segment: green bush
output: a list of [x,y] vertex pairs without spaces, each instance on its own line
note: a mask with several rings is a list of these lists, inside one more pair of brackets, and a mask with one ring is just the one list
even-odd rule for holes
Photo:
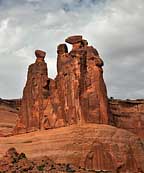
[[37,166],[37,169],[40,171],[44,171],[44,169],[45,165],[39,165],[41,166]]

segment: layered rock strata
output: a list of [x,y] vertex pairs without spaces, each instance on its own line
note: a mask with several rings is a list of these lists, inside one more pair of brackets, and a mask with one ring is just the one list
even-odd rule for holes
[[15,134],[16,133],[19,131],[23,132],[32,131],[37,129],[41,129],[41,125],[45,107],[45,100],[48,96],[48,92],[45,88],[47,85],[48,77],[47,70],[47,66],[44,60],[46,54],[45,52],[40,50],[36,50],[35,53],[35,54],[37,58],[35,63],[30,65],[28,71],[27,80],[26,85],[23,92],[23,96],[22,98],[20,110],[17,124],[14,130]]
[[84,168],[90,170],[103,170],[108,171],[114,173],[144,173],[144,145],[140,138],[126,130],[121,129],[107,125],[97,124],[88,124],[88,123],[84,125],[73,125],[65,127],[54,129],[47,130],[37,131],[30,133],[18,135],[11,136],[6,138],[2,137],[0,139],[0,157],[2,157],[9,148],[14,147],[16,148],[18,152],[24,152],[29,158],[33,159],[41,157],[45,155],[51,159],[56,163],[66,164],[68,163],[78,167]]
[[91,46],[88,46],[88,42],[82,39],[82,36],[74,36],[66,38],[66,42],[72,44],[72,49],[69,53],[66,44],[60,44],[57,49],[57,70],[58,74],[54,80],[48,78],[47,73],[47,67],[44,61],[45,52],[39,50],[35,52],[37,58],[35,63],[29,66],[29,67],[26,85],[24,89],[21,108],[19,115],[19,120],[17,124],[15,129],[15,133],[21,133],[28,132],[39,129],[47,129],[54,128],[71,125],[72,124],[95,123],[102,124],[108,124],[110,115],[109,112],[107,95],[106,88],[103,78],[103,69],[102,71],[103,62],[100,57],[96,49]]
[[[57,48],[57,68],[58,74],[54,80],[48,77],[47,66],[44,60],[46,53],[38,49],[35,53],[36,57],[36,62],[29,67],[26,85],[24,89],[20,108],[18,120],[13,134],[17,134],[35,131],[35,132],[7,137],[0,137],[0,158],[8,150],[6,154],[0,161],[0,168],[7,172],[9,171],[22,171],[33,172],[46,171],[50,168],[49,172],[100,172],[123,173],[144,173],[144,143],[139,137],[133,134],[135,133],[143,138],[143,115],[144,105],[142,100],[128,101],[109,100],[110,108],[109,110],[106,88],[103,78],[103,69],[102,71],[103,62],[100,58],[98,52],[92,46],[88,46],[88,42],[80,36],[67,37],[66,42],[72,45],[72,49],[69,53],[66,44],[60,44]],[[32,159],[38,160],[35,162],[26,158],[24,154],[18,154],[14,148],[8,149],[15,146],[19,152],[24,152]],[[42,159],[42,165],[37,167],[37,162],[39,165],[39,158],[45,155],[48,157]],[[112,123],[115,127],[108,125],[103,125]],[[14,105],[19,108],[18,102]],[[72,169],[71,164],[75,167],[77,169]],[[11,101],[10,107],[14,107]],[[116,127],[124,128],[128,130],[120,129]],[[65,164],[68,166],[60,167]],[[54,162],[49,160],[50,157]],[[126,130],[133,131],[131,133]],[[50,130],[45,131],[46,128]]]
[[95,172],[100,173],[112,173],[111,171],[107,171],[97,170],[97,171],[90,169],[83,168],[79,167],[79,168],[68,163],[63,164],[59,163],[57,163],[57,164],[46,156],[45,156],[38,158],[32,159],[28,159],[24,153],[18,153],[15,148],[10,148],[3,157],[4,158],[0,159],[0,171],[4,173],[10,173],[15,172],[19,173],[19,172],[38,173],[44,172],[51,173],[66,173],[70,172],[81,173],[91,173]]
[[[125,129],[136,134],[137,135],[142,138],[144,138],[144,100],[140,99],[136,100],[123,100],[109,99],[109,106],[111,114],[111,124],[116,127]],[[18,116],[18,111],[21,104],[21,100],[19,99],[13,100],[9,100],[1,99],[0,104],[0,132],[1,136],[5,136],[10,135],[12,131],[16,124],[16,120]]]
[[112,124],[117,127],[120,128],[122,128],[132,132],[136,134],[140,137],[144,139],[144,100],[124,100],[118,100],[110,99],[109,102],[110,107],[111,115]]
[[20,100],[16,99],[18,100],[10,100],[0,99],[0,136],[6,136],[11,135],[16,124],[17,117],[19,109],[20,104]]

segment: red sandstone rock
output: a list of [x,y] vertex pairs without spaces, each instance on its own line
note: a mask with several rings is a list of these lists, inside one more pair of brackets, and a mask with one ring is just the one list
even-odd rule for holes
[[[47,157],[40,160],[29,161],[23,154],[19,155],[14,148],[9,149],[6,154],[0,162],[0,170],[8,172],[19,171],[25,171],[38,172],[37,167],[42,169],[41,165],[44,164],[45,171],[58,172],[68,172],[74,170],[77,172],[92,172],[89,170],[106,170],[113,173],[144,173],[144,149],[142,140],[136,136],[124,130],[101,124],[106,124],[111,123],[118,127],[124,128],[137,134],[142,138],[144,130],[143,115],[144,105],[138,101],[122,101],[114,102],[110,100],[110,105],[112,116],[110,117],[106,88],[103,78],[103,69],[102,71],[103,62],[99,56],[98,51],[91,46],[88,46],[88,42],[80,36],[74,36],[65,40],[74,46],[69,53],[66,44],[60,44],[57,49],[58,56],[57,61],[57,66],[58,74],[54,80],[47,77],[47,67],[44,58],[46,53],[40,50],[35,50],[36,58],[36,62],[29,67],[27,81],[24,91],[19,115],[19,119],[15,128],[15,133],[23,133],[41,129],[59,128],[53,130],[38,132],[5,138],[0,138],[0,155],[5,153],[3,152],[10,147],[16,146],[19,150],[26,152],[30,157],[38,157],[43,155],[47,155],[55,161],[61,164],[68,163],[66,166],[60,166],[51,161]],[[53,163],[55,170],[50,167]],[[79,169],[74,166],[81,167],[83,167]],[[64,126],[70,127],[58,128]]]
[[64,40],[68,43],[73,44],[83,41],[82,40],[82,36],[81,35],[77,35],[75,36],[71,36]]
[[11,135],[14,127],[15,127],[16,123],[16,121],[18,113],[19,106],[20,102],[17,100],[5,100],[1,99],[0,102],[0,136],[6,136]]
[[114,126],[125,129],[134,133],[138,135],[139,137],[144,138],[144,100],[117,100],[111,99],[109,102],[111,113],[111,121]]
[[45,52],[38,50],[35,53],[37,57],[36,61],[35,63],[30,65],[28,71],[28,73],[26,85],[23,92],[23,96],[20,110],[19,115],[19,119],[15,128],[14,133],[21,133],[29,131],[37,130],[41,128],[41,125],[43,117],[43,112],[45,108],[45,98],[46,100],[48,96],[47,83],[48,85],[47,67],[46,63],[44,61]]
[[90,169],[99,170],[108,170],[112,171],[116,170],[116,164],[114,159],[113,158],[113,157],[109,151],[107,151],[108,149],[103,146],[103,143],[99,143],[99,141],[95,141],[92,145],[90,152],[87,154],[85,162],[85,167]]
[[88,46],[87,41],[82,39],[82,36],[72,36],[65,40],[73,45],[73,49],[69,53],[66,44],[60,44],[57,49],[58,56],[57,59],[57,67],[58,73],[55,80],[49,79],[47,75],[47,67],[45,61],[44,63],[45,52],[38,50],[35,53],[37,57],[36,62],[29,67],[27,81],[23,94],[22,103],[19,115],[19,120],[15,129],[15,133],[19,133],[28,132],[39,129],[47,129],[60,127],[69,125],[74,124],[81,124],[90,122],[94,123],[98,123],[109,124],[109,112],[107,95],[106,88],[103,78],[103,69],[102,71],[103,62],[100,58],[98,52],[92,46]]
[[0,140],[0,157],[2,157],[8,148],[12,147],[16,148],[18,152],[23,152],[30,158],[37,159],[45,155],[56,163],[64,164],[71,164],[77,167],[85,168],[87,170],[93,169],[94,170],[102,169],[114,173],[127,173],[125,172],[133,173],[144,172],[144,152],[143,143],[141,139],[132,133],[131,133],[126,130],[121,129],[107,125],[97,124],[87,124],[79,126],[80,125],[73,125],[65,127],[43,131],[38,131],[30,133],[12,136],[7,138],[1,137]]
[[[73,124],[81,124],[89,122],[96,123],[102,123],[106,124],[111,123],[118,127],[126,129],[144,138],[144,125],[143,121],[144,109],[144,104],[139,101],[110,101],[110,109],[109,111],[106,89],[103,79],[103,69],[102,71],[103,62],[100,58],[98,52],[92,46],[88,46],[88,42],[80,36],[72,36],[65,40],[73,40],[69,42],[73,45],[73,49],[69,53],[66,44],[60,44],[57,49],[58,56],[57,57],[57,69],[58,73],[54,81],[47,77],[47,67],[45,61],[44,63],[45,52],[38,50],[35,53],[37,57],[36,62],[29,67],[27,83],[24,92],[18,122],[15,129],[15,133],[23,133],[39,129],[47,129],[65,126]],[[2,108],[2,111],[0,108],[1,121],[0,128],[0,135],[3,136],[11,133],[11,126],[13,129],[13,121],[9,118],[5,118],[10,115],[15,117],[17,114]],[[12,124],[12,127],[10,124],[4,125],[5,120]],[[111,117],[109,112],[111,112]]]
[[3,172],[11,173],[14,172],[21,173],[19,172],[37,173],[45,172],[52,173],[59,173],[63,172],[68,173],[66,172],[84,173],[91,173],[94,171],[92,170],[88,170],[80,168],[78,168],[68,163],[66,164],[57,164],[51,160],[47,157],[46,156],[31,160],[27,159],[27,158],[24,153],[20,153],[20,154],[14,149],[16,148],[10,148],[7,152],[5,156],[1,159],[0,160],[0,171]]
[[62,114],[65,118],[66,124],[84,123],[86,122],[101,123],[108,124],[109,120],[109,110],[108,105],[107,94],[102,72],[103,61],[99,57],[98,52],[92,46],[87,46],[87,42],[83,39],[83,44],[79,41],[79,47],[75,48],[68,54],[66,50],[67,50],[66,45],[62,45],[58,46],[58,65],[57,63],[58,70],[58,74],[55,80],[58,87],[57,90],[59,97],[60,101],[59,101]]
[[44,59],[46,54],[47,53],[41,50],[36,50],[35,53],[36,57],[39,58],[43,58]]
[[[109,102],[111,114],[110,119],[111,117],[111,122],[114,126],[118,127],[123,128],[134,133],[138,135],[139,137],[144,138],[144,125],[143,121],[144,109],[144,100],[120,100],[110,99]],[[5,100],[1,99],[0,106],[0,136],[5,136],[10,135],[16,123],[17,116],[19,107],[20,107],[21,101],[20,99],[14,100]],[[53,88],[55,84],[54,80],[51,80],[51,88],[52,86]],[[47,123],[44,123],[45,129],[47,129]],[[53,95],[53,99],[57,100],[56,99],[56,95]],[[53,93],[52,89],[52,87],[51,90]]]

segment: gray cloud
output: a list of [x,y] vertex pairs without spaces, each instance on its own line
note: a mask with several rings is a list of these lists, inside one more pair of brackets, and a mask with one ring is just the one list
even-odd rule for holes
[[46,61],[48,64],[49,76],[54,78],[56,74],[56,48],[59,43],[62,43],[67,36],[75,34],[81,34],[88,40],[90,44],[97,48],[101,56],[105,63],[104,70],[104,75],[108,90],[108,95],[117,98],[144,98],[144,84],[142,77],[144,74],[143,66],[144,62],[144,33],[143,35],[144,27],[143,19],[144,13],[144,1],[142,0],[92,0],[42,0],[0,0],[0,79],[1,80],[0,87],[0,97],[11,98],[22,97],[22,90],[25,83],[26,77],[27,66],[35,60],[34,53],[34,49],[44,49],[47,53]]

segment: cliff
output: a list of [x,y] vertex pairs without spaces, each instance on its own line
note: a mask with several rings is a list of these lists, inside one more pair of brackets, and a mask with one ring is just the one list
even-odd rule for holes
[[4,136],[11,135],[16,124],[16,120],[18,116],[18,111],[21,104],[19,99],[12,100],[0,99],[0,136]]
[[144,138],[144,100],[141,99],[137,100],[115,100],[111,99],[113,100],[109,100],[110,110],[111,110],[112,122],[113,125],[119,128],[122,128],[132,132],[138,135],[139,137]]
[[[136,100],[123,100],[113,99],[109,99],[109,105],[111,116],[111,124],[116,127],[125,129],[135,134],[144,139],[144,100],[140,99]],[[18,99],[16,100],[7,100],[1,99],[0,108],[0,117],[1,117],[0,121],[1,127],[0,126],[1,136],[11,134],[16,124],[16,120],[18,116],[18,110],[16,109],[19,109],[21,102],[22,101]]]

